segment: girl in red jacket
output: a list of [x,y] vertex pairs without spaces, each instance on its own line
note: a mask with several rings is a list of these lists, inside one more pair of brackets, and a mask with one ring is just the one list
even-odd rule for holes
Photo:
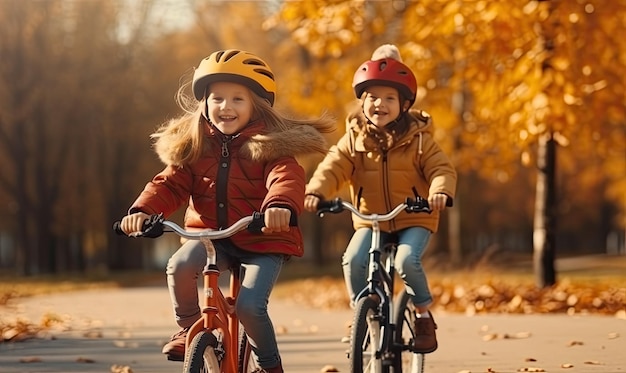
[[[323,161],[319,164],[306,189],[305,208],[315,212],[320,198],[330,199],[346,185],[350,187],[351,201],[364,214],[385,214],[416,192],[427,199],[432,210],[431,214],[401,214],[390,222],[380,222],[381,240],[387,240],[393,234],[397,237],[398,243],[395,266],[413,299],[417,309],[415,348],[424,353],[437,349],[436,326],[428,307],[433,299],[420,261],[432,233],[437,231],[440,211],[452,202],[456,187],[456,171],[448,158],[432,137],[432,120],[424,111],[410,110],[416,98],[417,84],[412,70],[402,63],[397,48],[392,45],[385,45],[376,50],[371,60],[364,62],[354,74],[353,87],[361,106],[347,117],[347,133],[332,147]],[[353,216],[354,233],[343,256],[342,263],[347,289],[352,302],[367,283],[368,251],[371,245],[371,224]]]
[[[121,222],[121,227],[126,234],[140,231],[143,223],[152,214],[162,213],[167,217],[183,205],[187,205],[184,221],[186,229],[221,229],[256,211],[264,212],[265,227],[261,236],[243,231],[226,240],[215,242],[218,268],[225,270],[233,260],[240,262],[245,269],[240,296],[237,300],[236,311],[252,343],[259,366],[272,373],[283,372],[273,327],[267,311],[268,299],[284,261],[291,255],[300,256],[304,253],[301,231],[289,223],[302,211],[304,197],[305,173],[294,157],[301,155],[326,151],[324,139],[319,131],[331,130],[333,124],[329,118],[323,117],[310,121],[288,119],[274,109],[276,85],[272,71],[263,60],[249,52],[223,49],[202,60],[194,73],[191,85],[195,100],[184,95],[185,84],[179,89],[177,99],[185,114],[167,122],[152,135],[157,153],[167,167],[148,183]],[[186,241],[169,260],[166,271],[168,284],[176,321],[181,328],[162,349],[170,360],[184,360],[186,330],[202,315],[198,304],[197,279],[206,261],[206,252],[200,241]]]

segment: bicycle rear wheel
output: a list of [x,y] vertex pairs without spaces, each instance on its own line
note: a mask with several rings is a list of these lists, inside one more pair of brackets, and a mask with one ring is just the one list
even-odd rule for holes
[[352,326],[350,344],[350,371],[353,373],[381,373],[383,368],[381,357],[376,353],[381,345],[382,337],[381,324],[378,310],[379,306],[377,301],[369,297],[363,297],[356,303],[354,319]]
[[183,373],[219,373],[220,369],[219,362],[216,355],[215,350],[218,344],[216,336],[208,331],[200,331],[193,339],[186,352],[183,367]]
[[239,344],[238,373],[250,373],[255,371],[260,368],[257,363],[246,333],[243,330],[239,339]]
[[413,353],[413,344],[415,336],[415,330],[416,308],[412,301],[411,296],[404,290],[399,293],[394,302],[396,328],[396,332],[394,338],[394,354],[393,369],[394,373],[424,373],[424,353]]

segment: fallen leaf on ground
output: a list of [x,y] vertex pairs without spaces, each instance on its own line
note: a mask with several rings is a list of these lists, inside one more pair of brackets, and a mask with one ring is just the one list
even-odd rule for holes
[[585,344],[581,341],[570,341],[568,344],[569,347],[574,346],[581,345]]
[[518,372],[546,372],[543,368],[531,367],[524,367],[526,368],[522,368],[518,369]]
[[117,365],[112,365],[110,371],[112,373],[131,373],[133,372],[131,368],[129,366]]
[[96,330],[92,330],[84,333],[83,335],[85,338],[96,339],[103,338],[103,334],[102,331]]
[[567,363],[563,363],[562,365],[561,363],[561,368],[573,368],[574,366],[573,364]]
[[78,363],[95,363],[95,360],[87,358],[81,357],[80,357],[76,359],[77,364]]
[[602,365],[602,363],[598,361],[592,360],[588,361],[585,361],[584,364],[591,365]]
[[114,346],[118,347],[119,348],[138,348],[139,346],[140,345],[136,342],[127,341],[123,340],[116,340],[114,341],[113,342]]
[[42,362],[41,358],[37,357],[27,357],[19,359],[20,363],[37,363]]
[[120,338],[128,339],[132,337],[132,333],[128,331],[123,331],[125,332],[119,332],[118,334]]
[[523,339],[528,338],[532,335],[531,334],[530,332],[518,332],[514,334],[504,333],[492,333],[486,334],[482,337],[483,341],[489,341],[497,339]]
[[322,373],[335,372],[339,372],[339,371],[335,366],[331,365],[326,365],[319,371]]

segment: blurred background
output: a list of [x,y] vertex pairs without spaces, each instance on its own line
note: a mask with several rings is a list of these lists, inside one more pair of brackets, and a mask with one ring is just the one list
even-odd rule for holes
[[[161,268],[178,246],[176,237],[157,240],[134,240],[113,235],[110,225],[121,218],[149,179],[163,168],[151,146],[149,135],[164,121],[181,113],[173,97],[201,59],[218,49],[244,49],[259,55],[269,63],[278,79],[277,109],[297,117],[317,116],[326,111],[337,117],[337,130],[327,137],[332,144],[343,134],[347,107],[354,102],[351,86],[353,72],[381,44],[394,43],[418,78],[419,91],[416,106],[434,117],[436,139],[452,159],[460,175],[455,207],[447,209],[427,255],[442,266],[467,267],[479,261],[532,256],[539,283],[546,286],[555,281],[554,258],[587,254],[626,255],[626,2],[593,0],[513,0],[504,2],[449,0],[332,1],[102,0],[0,0],[0,272],[22,276],[75,272],[102,272]],[[353,230],[348,213],[321,218],[305,212],[300,219],[306,238],[304,259],[316,266],[336,265]],[[310,174],[322,157],[300,160]],[[180,212],[172,219],[182,222]]]

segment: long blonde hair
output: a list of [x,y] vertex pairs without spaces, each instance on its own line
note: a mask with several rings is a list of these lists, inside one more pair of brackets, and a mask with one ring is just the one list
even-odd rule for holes
[[[205,141],[204,128],[210,123],[203,115],[205,100],[198,101],[186,93],[191,82],[185,82],[179,88],[176,94],[176,102],[184,113],[178,117],[166,121],[150,136],[154,141],[154,148],[161,161],[167,165],[180,166],[197,161],[209,148]],[[322,133],[333,132],[335,125],[335,119],[325,113],[315,119],[301,119],[289,118],[280,113],[265,99],[259,96],[248,88],[251,93],[253,109],[253,120],[262,119],[270,132],[281,132],[298,125],[311,125],[318,131]],[[325,145],[320,143],[315,150],[323,154],[327,151]]]

